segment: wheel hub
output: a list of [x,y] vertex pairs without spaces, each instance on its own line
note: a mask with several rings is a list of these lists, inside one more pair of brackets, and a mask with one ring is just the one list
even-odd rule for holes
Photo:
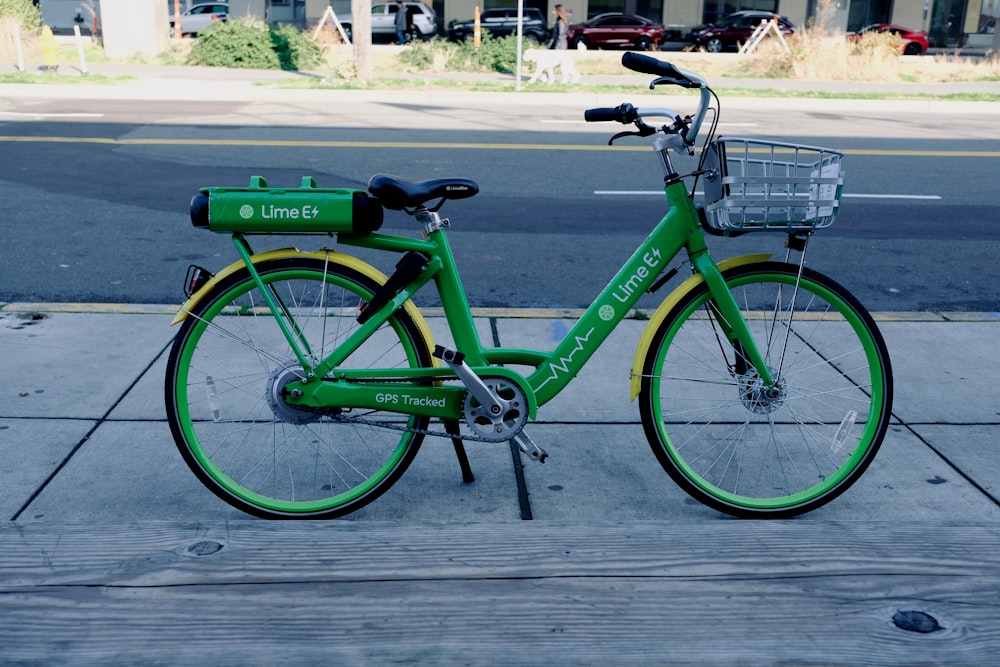
[[[787,394],[787,384],[784,379],[779,377],[771,388],[768,388],[756,370],[752,368],[739,378],[739,385],[740,399],[747,409],[757,414],[769,414],[779,409],[783,404]],[[771,375],[775,375],[774,370],[769,368]]]
[[265,397],[275,417],[281,421],[294,424],[304,424],[319,420],[323,414],[306,408],[288,404],[285,399],[288,394],[286,388],[288,384],[302,379],[305,375],[304,370],[295,362],[288,362],[275,370],[269,378],[265,392]]

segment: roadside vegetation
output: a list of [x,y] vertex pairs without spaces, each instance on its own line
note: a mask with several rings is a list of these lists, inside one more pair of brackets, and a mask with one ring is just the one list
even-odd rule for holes
[[[132,58],[137,63],[309,71],[313,76],[269,84],[295,87],[404,89],[445,87],[455,89],[499,91],[514,89],[512,77],[484,80],[483,73],[515,74],[517,46],[515,37],[495,38],[485,31],[480,48],[468,43],[453,43],[439,38],[412,43],[401,49],[377,49],[373,54],[375,77],[367,82],[358,77],[351,48],[342,44],[329,27],[314,40],[312,29],[303,32],[291,26],[270,26],[249,16],[210,26],[195,39],[176,41],[156,59]],[[858,42],[849,42],[842,31],[820,24],[808,26],[787,38],[788,50],[766,42],[752,55],[714,54],[691,51],[659,54],[683,68],[700,73],[722,89],[726,78],[775,79],[774,95],[797,94],[780,90],[780,80],[791,79],[903,82],[1000,81],[1000,53],[980,60],[950,56],[900,56],[900,46],[891,35],[867,35]],[[14,25],[20,32],[25,62],[41,62],[41,16],[32,0],[0,0],[0,64],[15,62]],[[576,53],[576,67],[584,82],[576,84],[523,83],[523,90],[610,92],[635,88],[595,85],[588,77],[625,73],[620,64],[620,52],[582,51]],[[0,83],[61,82],[79,78],[76,74],[21,72],[0,69]],[[108,62],[98,44],[87,45],[87,62]],[[76,46],[60,45],[59,61],[69,63],[77,61]],[[89,83],[114,83],[122,79],[88,76]],[[439,76],[456,72],[471,74],[461,79]],[[524,64],[523,74],[531,74],[530,63]],[[999,99],[988,94],[978,99]],[[739,90],[729,90],[727,95],[740,94]],[[817,93],[800,93],[814,97],[823,96]],[[768,94],[757,89],[752,94]]]
[[27,49],[33,51],[38,48],[37,44],[41,22],[40,9],[30,0],[0,0],[0,59],[6,62],[12,62],[16,58],[17,48],[16,34],[20,33],[22,44],[22,51]]
[[187,64],[194,65],[255,69],[308,70],[319,67],[322,63],[321,48],[307,36],[294,27],[285,25],[269,25],[261,20],[251,17],[243,17],[223,22],[216,22],[208,28],[200,32],[186,59]]

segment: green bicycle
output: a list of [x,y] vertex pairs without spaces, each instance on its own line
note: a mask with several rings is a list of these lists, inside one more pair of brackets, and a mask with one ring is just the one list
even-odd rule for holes
[[[448,178],[411,182],[383,174],[372,177],[367,191],[319,188],[307,177],[299,188],[270,188],[257,176],[244,188],[204,188],[192,201],[193,225],[231,235],[240,260],[214,275],[192,266],[187,278],[187,300],[173,322],[182,324],[171,350],[165,381],[167,415],[174,439],[188,466],[209,489],[235,507],[265,518],[325,518],[342,516],[372,501],[399,479],[428,435],[451,438],[467,479],[471,479],[463,442],[513,442],[534,461],[547,456],[526,434],[526,424],[572,380],[644,293],[657,290],[679,271],[670,262],[684,250],[692,273],[666,297],[650,319],[635,356],[631,387],[650,446],[663,468],[686,492],[712,508],[741,517],[788,517],[812,510],[837,497],[859,478],[878,452],[891,415],[892,377],[888,352],[872,316],[844,287],[803,265],[807,243],[816,230],[831,225],[839,209],[842,153],[826,149],[715,135],[719,101],[702,78],[650,57],[627,52],[624,66],[657,77],[649,86],[675,85],[699,91],[699,109],[686,117],[668,109],[640,109],[630,105],[586,111],[587,121],[615,121],[633,126],[625,134],[651,138],[662,166],[669,211],[552,352],[482,345],[439,212],[445,201],[474,196],[479,186],[467,178]],[[253,234],[335,234],[340,245],[390,251],[401,256],[391,277],[340,250],[253,252],[247,239]],[[772,261],[769,254],[739,256],[717,263],[709,256],[705,233],[733,236],[757,230],[787,233],[785,261]],[[410,297],[433,280],[455,347],[435,346],[427,324]],[[378,234],[385,208],[408,212],[425,229],[422,239]],[[690,155],[709,109],[714,111],[696,172],[682,176],[675,171],[670,152]],[[683,178],[702,179],[706,202],[699,208]],[[666,118],[658,128],[643,119]]]

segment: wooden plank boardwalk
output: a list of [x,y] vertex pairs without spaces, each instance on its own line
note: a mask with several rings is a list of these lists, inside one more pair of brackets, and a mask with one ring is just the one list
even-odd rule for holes
[[335,522],[175,522],[110,525],[0,524],[0,664],[87,664],[584,665],[1000,665],[1000,525],[719,521],[703,522],[641,522],[574,525],[537,522],[456,525]]

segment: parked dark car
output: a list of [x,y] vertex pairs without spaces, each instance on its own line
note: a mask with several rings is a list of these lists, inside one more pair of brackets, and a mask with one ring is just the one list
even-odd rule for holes
[[[493,37],[504,37],[515,34],[517,29],[517,7],[488,9],[482,12],[480,16],[480,27],[489,31]],[[524,38],[541,44],[546,42],[549,32],[544,16],[538,8],[524,7],[522,17],[522,34]],[[448,36],[453,41],[471,41],[474,37],[474,19],[465,21],[454,21],[450,24]]]
[[863,28],[855,33],[847,33],[848,41],[859,41],[865,33],[890,33],[899,37],[901,42],[900,49],[904,55],[919,55],[925,53],[929,46],[928,36],[926,32],[910,30],[901,26],[890,24],[873,24]]
[[753,33],[760,25],[762,21],[776,20],[780,31],[784,35],[795,33],[795,27],[788,19],[770,12],[756,11],[747,11],[734,12],[716,23],[699,26],[693,29],[688,39],[697,46],[713,53],[728,50],[736,50],[751,37]]
[[623,48],[643,51],[656,48],[665,40],[666,31],[662,25],[640,16],[620,13],[608,13],[599,15],[585,23],[569,26],[568,40],[571,47],[575,48],[582,44],[589,48]]

